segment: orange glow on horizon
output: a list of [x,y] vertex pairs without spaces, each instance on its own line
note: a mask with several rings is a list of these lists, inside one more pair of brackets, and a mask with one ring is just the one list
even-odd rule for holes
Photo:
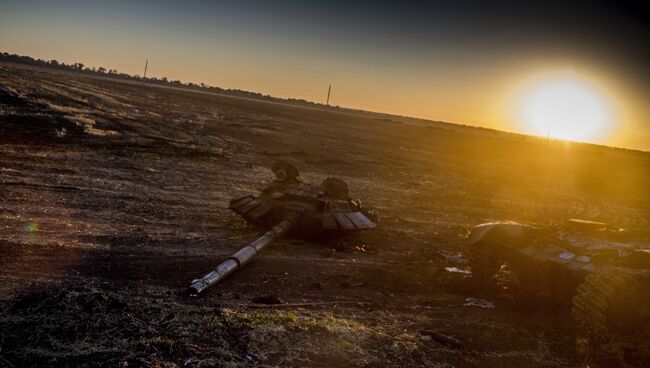
[[575,75],[560,74],[546,77],[535,81],[525,88],[517,100],[517,104],[515,108],[517,122],[525,132],[535,135],[567,140],[591,142],[607,142],[616,126],[617,120],[611,102],[600,92],[596,86],[586,80]]

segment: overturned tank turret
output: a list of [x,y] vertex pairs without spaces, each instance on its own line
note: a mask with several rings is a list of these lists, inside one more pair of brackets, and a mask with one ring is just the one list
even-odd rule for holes
[[191,294],[198,294],[215,284],[246,264],[259,252],[278,238],[290,232],[305,236],[312,236],[324,233],[332,235],[339,235],[350,232],[376,228],[376,211],[363,208],[360,201],[351,199],[348,186],[343,180],[333,177],[328,177],[319,185],[308,184],[303,182],[297,169],[287,161],[277,161],[271,168],[275,175],[275,180],[261,190],[259,194],[248,194],[232,198],[229,208],[243,217],[249,222],[271,228],[265,234],[227,259],[214,270],[199,279],[193,280],[189,290]]

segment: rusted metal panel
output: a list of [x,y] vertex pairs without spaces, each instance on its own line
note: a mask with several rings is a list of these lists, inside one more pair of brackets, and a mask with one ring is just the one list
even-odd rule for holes
[[360,212],[349,212],[345,214],[353,223],[358,229],[365,229],[374,228],[376,225],[371,221],[363,214]]
[[333,215],[335,218],[340,228],[346,230],[354,230],[355,228],[354,224],[347,217],[344,213],[340,212],[334,212]]
[[247,216],[251,217],[253,220],[257,220],[271,211],[273,207],[269,204],[267,203],[263,203],[263,204],[255,208],[249,212],[248,211]]
[[334,217],[330,214],[329,213],[322,215],[320,218],[323,229],[330,230],[338,230],[338,226],[336,221]]

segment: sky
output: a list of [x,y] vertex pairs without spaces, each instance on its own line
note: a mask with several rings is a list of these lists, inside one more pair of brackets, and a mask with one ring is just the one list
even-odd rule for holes
[[0,0],[0,51],[71,63],[76,62],[142,75],[145,60],[149,60],[148,75],[281,96],[324,102],[331,83],[333,105],[488,127],[515,132],[532,133],[513,113],[526,89],[549,75],[567,75],[585,82],[602,97],[612,111],[611,126],[607,135],[583,140],[650,151],[650,72],[650,27],[648,7],[641,2],[569,1],[368,1],[197,1],[60,1]]

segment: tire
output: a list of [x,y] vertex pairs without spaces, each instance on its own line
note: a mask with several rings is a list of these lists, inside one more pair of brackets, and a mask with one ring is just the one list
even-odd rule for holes
[[650,363],[650,346],[641,346],[650,342],[650,317],[649,313],[650,289],[650,270],[643,270],[618,267],[607,267],[587,276],[584,281],[578,288],[573,300],[573,308],[572,312],[577,328],[577,343],[581,346],[579,350],[587,359],[613,366],[628,364],[646,366]]

